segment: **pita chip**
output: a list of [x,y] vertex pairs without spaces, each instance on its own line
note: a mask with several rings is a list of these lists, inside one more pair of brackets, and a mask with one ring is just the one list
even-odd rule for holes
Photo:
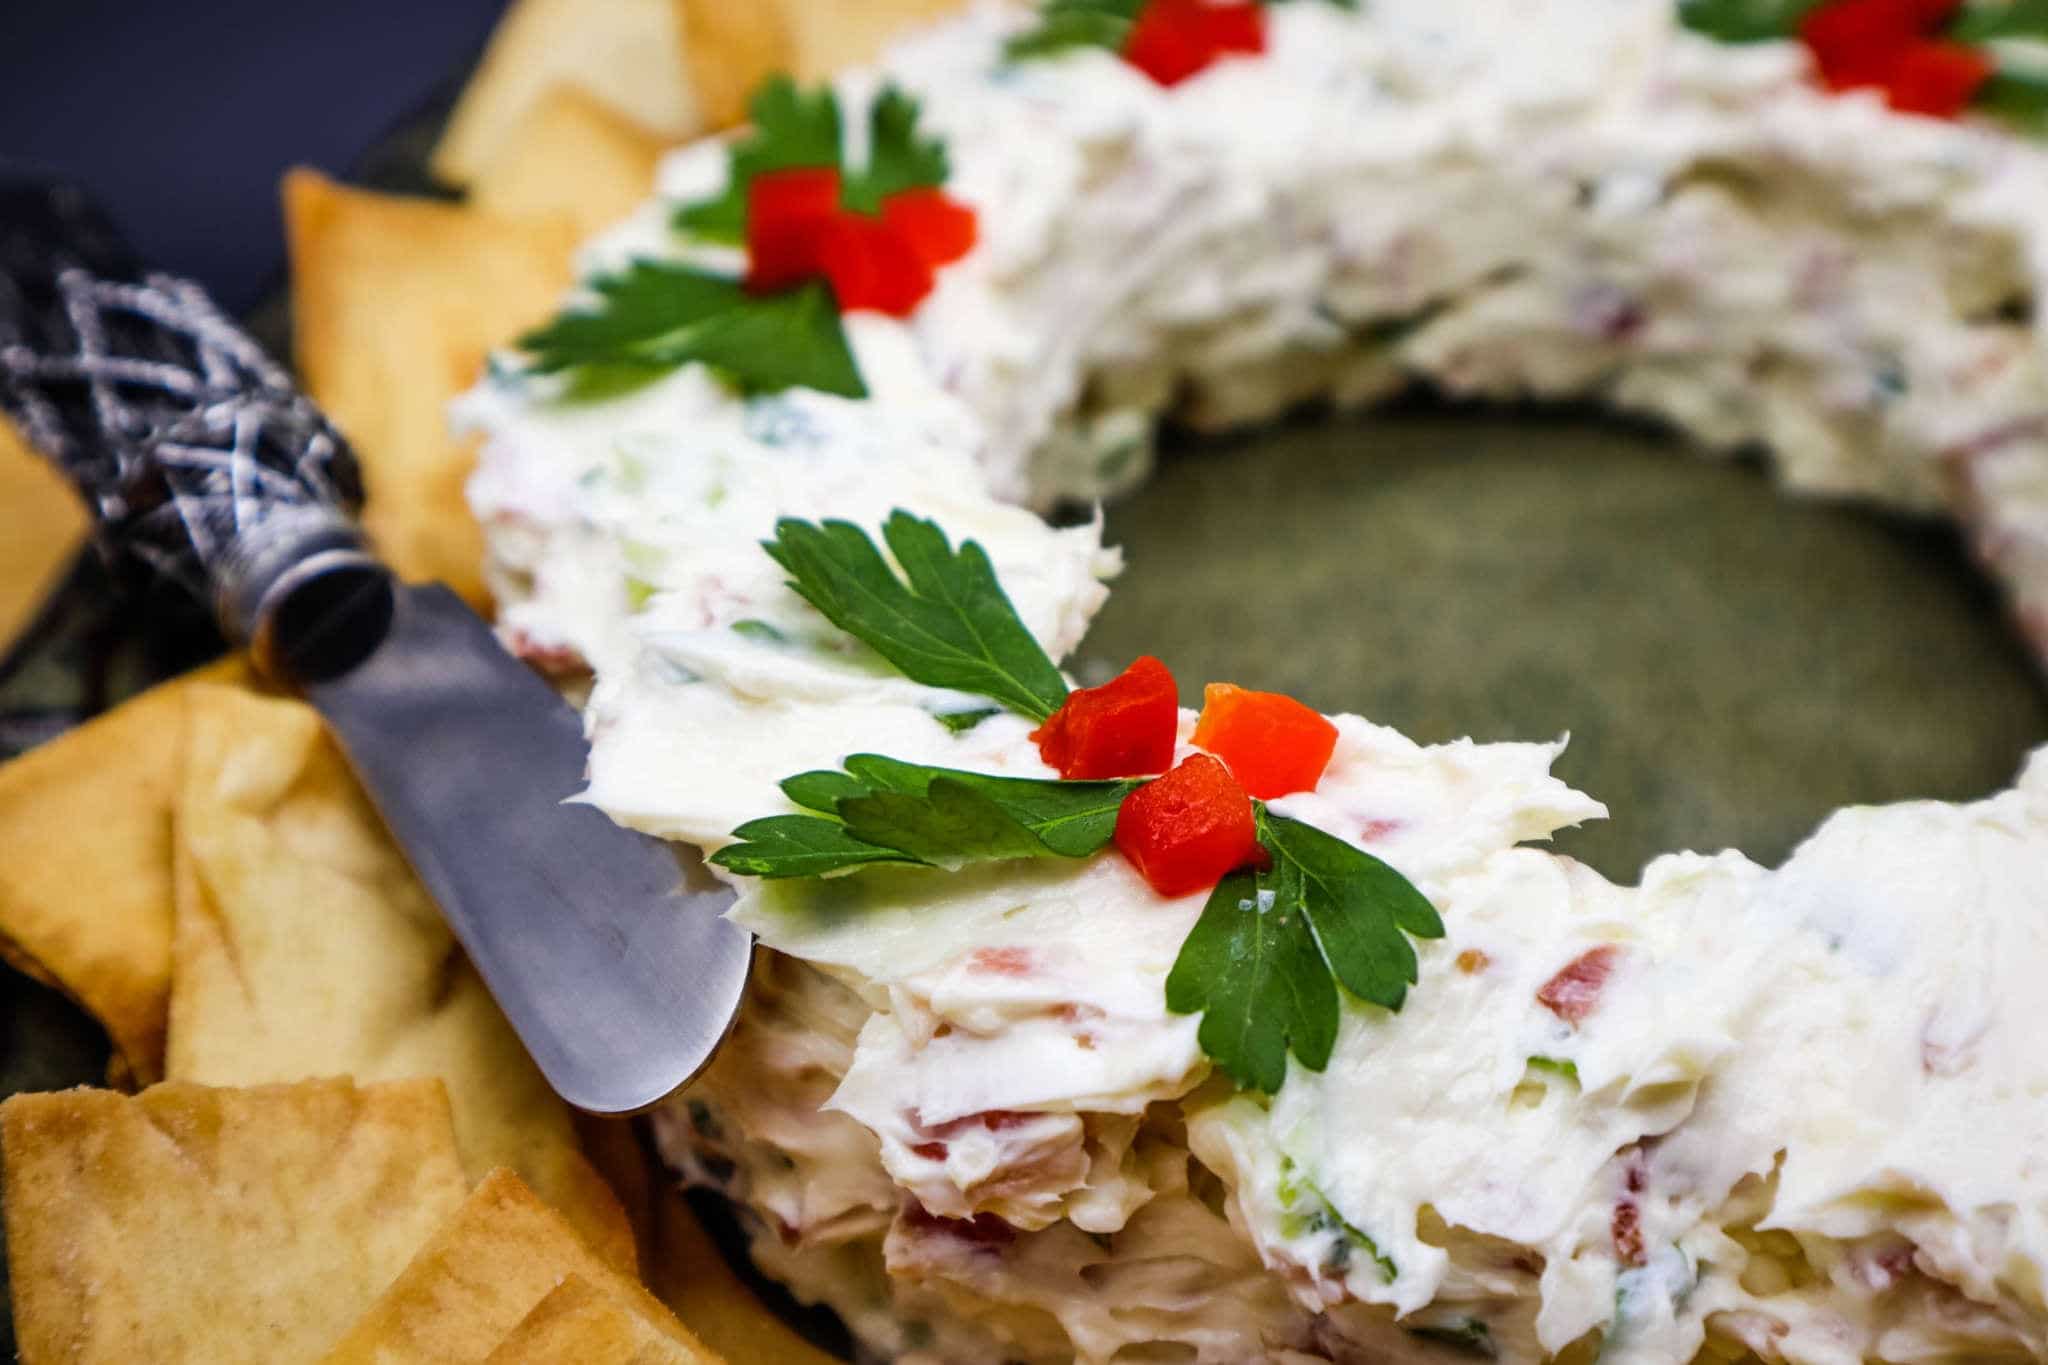
[[697,132],[699,121],[684,64],[674,0],[606,0],[600,5],[577,0],[515,0],[494,30],[481,63],[460,98],[430,164],[435,175],[452,186],[469,186],[516,137],[521,120],[552,88],[565,85],[577,87],[661,141],[679,141]]
[[171,803],[183,746],[184,698],[195,685],[254,686],[249,668],[237,657],[158,687],[0,767],[0,956],[28,974],[64,991],[100,1021],[113,1043],[116,1081],[144,1085],[162,1076],[166,1012],[170,988],[172,920]]
[[606,1183],[582,1153],[570,1111],[542,1079],[309,705],[222,687],[195,687],[186,695],[186,758],[175,806],[175,929],[167,1074],[204,1084],[245,1085],[342,1074],[373,1080],[436,1076],[448,1086],[459,1150],[472,1177],[501,1165],[514,1167],[612,1263],[632,1270],[637,1260],[632,1228]]
[[509,217],[567,217],[576,223],[579,234],[592,235],[628,215],[652,193],[662,141],[576,86],[560,85],[549,89],[527,110],[511,137],[482,164],[471,187],[469,202],[483,211]]
[[5,419],[0,419],[0,649],[4,649],[29,622],[86,536],[88,521],[83,505],[56,469],[32,451]]
[[580,1277],[689,1352],[691,1361],[717,1361],[638,1281],[620,1274],[591,1252],[562,1219],[508,1170],[500,1169],[487,1176],[456,1215],[423,1247],[389,1288],[324,1359],[327,1365],[440,1365],[484,1361],[544,1299],[571,1275]]
[[385,1287],[463,1200],[464,1183],[444,1092],[433,1080],[364,1087],[334,1080],[248,1090],[216,1090],[172,1081],[134,1096],[87,1090],[13,1096],[0,1107],[0,1152],[4,1152],[4,1204],[15,1320],[22,1359],[31,1362],[257,1365],[316,1358]]
[[697,1365],[712,1358],[669,1337],[620,1299],[608,1294],[580,1276],[572,1274],[536,1305],[504,1341],[485,1358],[485,1365],[556,1365],[569,1360],[596,1365]]
[[450,433],[446,405],[480,378],[488,352],[549,317],[569,282],[578,230],[570,218],[509,218],[447,203],[347,189],[308,169],[286,175],[283,192],[291,268],[295,357],[309,393],[347,435],[361,463],[367,494],[363,522],[384,558],[409,581],[444,581],[476,606],[487,606],[482,535],[469,511],[464,488],[474,463],[473,444]]
[[821,81],[842,69],[875,61],[890,42],[916,27],[963,8],[965,0],[867,0],[857,5],[838,0],[757,0],[739,4],[728,0],[674,0],[681,12],[685,54],[694,91],[707,128],[726,128],[745,121],[752,91],[765,77],[785,71],[803,84]]

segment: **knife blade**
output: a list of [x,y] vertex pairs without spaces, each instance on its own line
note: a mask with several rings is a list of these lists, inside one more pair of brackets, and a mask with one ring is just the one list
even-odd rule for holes
[[743,995],[752,956],[751,936],[722,916],[734,896],[678,847],[619,826],[574,798],[583,785],[588,751],[579,715],[535,673],[501,647],[488,625],[444,586],[404,587],[374,557],[350,515],[360,504],[360,480],[346,443],[273,362],[189,280],[142,271],[103,217],[76,191],[39,182],[0,183],[0,405],[85,494],[102,548],[128,579],[181,584],[274,679],[300,690],[320,711],[396,839],[546,1079],[568,1103],[595,1114],[631,1114],[657,1103],[696,1075],[728,1032]]

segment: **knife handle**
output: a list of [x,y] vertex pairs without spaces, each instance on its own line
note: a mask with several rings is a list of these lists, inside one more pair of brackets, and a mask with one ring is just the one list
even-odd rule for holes
[[95,518],[99,547],[123,578],[165,577],[208,605],[231,641],[250,646],[260,666],[281,679],[300,683],[338,674],[369,652],[389,625],[393,596],[389,572],[373,558],[353,516],[363,501],[359,470],[346,442],[276,363],[192,281],[146,270],[105,218],[77,188],[40,180],[0,179],[0,407],[78,489]]

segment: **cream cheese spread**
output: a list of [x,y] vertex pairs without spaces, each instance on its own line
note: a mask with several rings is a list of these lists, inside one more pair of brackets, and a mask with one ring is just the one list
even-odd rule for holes
[[[2048,1347],[2048,899],[2048,752],[1986,802],[1842,811],[1777,871],[1730,853],[1659,858],[1629,887],[1527,845],[1605,810],[1548,774],[1557,744],[1419,744],[1346,715],[1321,785],[1273,805],[1393,863],[1439,907],[1448,936],[1421,947],[1421,982],[1398,1014],[1351,1002],[1330,1065],[1257,1100],[1212,1077],[1190,1018],[1165,1010],[1163,979],[1204,898],[1161,899],[1113,852],[1082,860],[744,885],[735,915],[761,938],[761,966],[733,1039],[700,1084],[655,1118],[667,1154],[746,1211],[763,1268],[839,1312],[876,1358],[937,1361],[1777,1360],[1814,1362],[2041,1359]],[[1006,66],[999,46],[1029,16],[989,6],[929,31],[839,86],[854,107],[888,78],[915,92],[953,162],[946,191],[979,207],[982,239],[908,322],[855,313],[847,330],[871,397],[738,397],[697,365],[607,402],[564,402],[508,373],[479,386],[458,415],[486,437],[474,485],[508,644],[587,694],[591,802],[628,826],[713,849],[742,821],[791,809],[776,783],[859,751],[994,773],[1048,776],[1022,718],[999,714],[957,734],[938,718],[982,703],[903,679],[808,608],[758,546],[779,517],[841,517],[873,530],[898,506],[984,545],[1024,621],[1056,659],[1077,644],[1119,564],[1094,523],[1055,530],[1023,506],[1107,495],[1141,479],[1160,414],[1201,425],[1253,421],[1315,396],[1362,403],[1422,378],[1454,393],[1591,397],[1670,420],[1712,451],[1763,443],[1789,485],[1956,514],[2048,654],[2048,369],[2028,312],[2048,264],[2048,157],[1998,129],[1891,115],[1870,97],[1818,94],[1791,45],[1721,48],[1678,30],[1663,0],[1375,0],[1363,14],[1307,1],[1270,8],[1269,49],[1163,90],[1103,51]],[[590,272],[639,256],[717,256],[668,229],[668,205],[719,190],[726,155],[713,143],[671,157],[658,201],[585,249]]]

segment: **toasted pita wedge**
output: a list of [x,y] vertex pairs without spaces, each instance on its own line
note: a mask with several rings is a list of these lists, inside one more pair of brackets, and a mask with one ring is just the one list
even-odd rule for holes
[[463,93],[430,163],[434,174],[450,185],[468,186],[509,141],[529,109],[554,86],[577,86],[661,140],[678,142],[697,131],[698,119],[687,81],[673,0],[608,0],[595,5],[578,0],[515,0],[493,33],[482,62]]
[[385,1293],[325,1357],[327,1365],[451,1365],[484,1360],[545,1297],[570,1275],[579,1276],[689,1351],[694,1361],[717,1361],[641,1284],[618,1273],[590,1251],[571,1229],[509,1170],[501,1169],[485,1178],[461,1209],[414,1258]]
[[719,130],[745,121],[751,92],[766,76],[785,71],[803,82],[817,82],[844,68],[874,61],[889,43],[913,28],[962,8],[965,0],[868,0],[854,5],[841,0],[674,0],[682,16],[685,54],[696,99],[707,127]]
[[4,1151],[4,1203],[15,1322],[22,1359],[32,1362],[260,1365],[314,1358],[341,1334],[461,1203],[464,1187],[445,1095],[435,1081],[362,1087],[338,1080],[238,1091],[167,1082],[133,1097],[88,1090],[11,1097],[0,1108],[0,1151]]
[[51,586],[82,543],[88,525],[84,507],[56,469],[31,451],[5,419],[0,419],[0,650],[4,650],[37,611]]
[[284,202],[291,261],[295,353],[308,391],[349,437],[361,462],[368,495],[363,521],[387,561],[409,580],[443,580],[479,607],[486,604],[481,533],[469,512],[463,489],[475,459],[472,447],[449,433],[446,404],[480,377],[487,353],[550,315],[569,280],[577,229],[570,219],[510,219],[454,205],[347,189],[303,168],[285,176]]
[[689,1325],[707,1345],[732,1361],[773,1362],[777,1365],[834,1365],[834,1358],[809,1343],[765,1307],[757,1296],[737,1277],[673,1184],[659,1191],[656,1208],[659,1255],[649,1261],[649,1287]]
[[459,1148],[472,1177],[504,1164],[518,1170],[611,1263],[632,1272],[637,1262],[632,1227],[607,1185],[582,1154],[570,1112],[542,1079],[308,705],[224,687],[195,687],[186,694],[186,759],[175,808],[176,926],[167,1067],[171,1077],[211,1084],[252,1084],[338,1074],[373,1080],[435,1075],[447,1084]]
[[146,1084],[163,1076],[163,1054],[171,969],[172,905],[170,811],[183,744],[185,694],[197,685],[254,685],[246,663],[234,658],[155,689],[0,768],[0,954],[19,969],[66,992],[101,1022],[115,1048],[112,1068],[117,1084]]
[[670,1338],[624,1303],[573,1273],[536,1305],[504,1341],[486,1357],[485,1365],[558,1365],[566,1361],[589,1362],[593,1365],[696,1365],[711,1358]]
[[481,165],[470,191],[470,204],[491,213],[512,217],[567,217],[575,222],[580,233],[590,235],[623,218],[652,193],[662,141],[579,88],[565,85],[551,88],[531,106],[508,139]]

